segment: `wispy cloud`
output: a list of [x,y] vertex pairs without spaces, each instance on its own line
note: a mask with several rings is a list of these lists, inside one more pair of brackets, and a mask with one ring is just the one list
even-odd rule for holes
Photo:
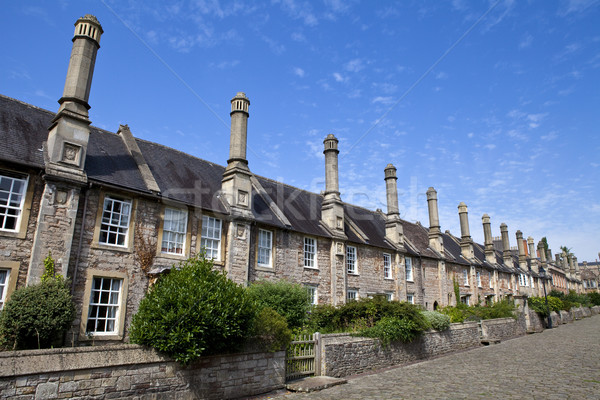
[[339,73],[338,72],[334,72],[332,75],[334,78],[336,82],[345,82],[347,78],[343,76]]
[[347,71],[352,72],[357,72],[361,71],[364,67],[363,62],[361,59],[353,59],[344,65],[344,69]]
[[296,67],[294,67],[293,70],[294,75],[295,75],[301,78],[305,76],[305,72],[302,68]]
[[527,33],[526,33],[525,37],[520,41],[519,45],[519,49],[524,49],[530,47],[533,42],[533,37],[531,34]]

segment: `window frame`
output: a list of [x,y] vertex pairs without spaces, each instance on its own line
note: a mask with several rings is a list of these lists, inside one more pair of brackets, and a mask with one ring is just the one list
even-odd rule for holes
[[345,254],[346,262],[345,261],[346,267],[346,273],[352,275],[358,275],[357,250],[356,246],[346,245],[346,250]]
[[[390,253],[383,253],[383,265],[384,279],[388,279],[392,280],[393,279],[392,266],[392,262],[391,260],[392,258]],[[387,262],[386,264],[386,260],[387,258]]]
[[[97,214],[94,229],[94,234],[92,247],[116,251],[127,252],[133,252],[134,230],[134,223],[136,216],[137,200],[131,197],[111,192],[101,192],[99,197]],[[130,208],[129,223],[127,228],[127,232],[124,245],[116,245],[100,242],[100,236],[102,228],[102,222],[104,211],[105,198],[112,198],[118,200],[126,200],[130,201]]]
[[[260,228],[258,228],[256,239],[256,263],[258,267],[271,269],[274,265],[273,259],[274,251],[275,236],[275,232],[271,230]],[[270,234],[269,240],[270,242],[268,248],[263,246],[261,248],[261,233],[264,232]],[[262,263],[261,264],[260,259],[261,249],[268,249],[269,255],[269,259],[268,264]]]
[[414,270],[412,264],[412,258],[410,257],[406,257],[404,258],[405,274],[405,278],[407,282],[414,282]]
[[318,305],[318,289],[317,285],[311,284],[306,284],[304,285],[311,299],[311,305]]
[[488,271],[489,284],[489,288],[492,289],[494,288],[493,281],[493,273]]
[[25,181],[24,187],[21,200],[19,217],[18,218],[14,230],[0,229],[0,236],[17,238],[22,239],[26,238],[30,213],[32,206],[34,187],[30,174],[6,169],[0,169],[0,176],[3,177]]
[[[352,301],[356,301],[360,298],[359,297],[358,289],[347,289],[346,292],[346,302]],[[350,296],[352,293],[352,297]]]
[[[318,269],[318,241],[315,237],[305,236],[303,238],[303,245],[302,249],[303,259],[303,267],[311,269]],[[307,255],[312,255],[312,257],[307,257]],[[309,264],[313,265],[307,265],[307,261],[309,261]],[[308,245],[308,250],[306,249]],[[313,243],[306,243],[311,242]]]
[[410,303],[411,304],[415,304],[415,294],[411,292],[406,294],[406,302]]
[[463,269],[463,286],[467,287],[470,286],[469,283],[469,272],[467,268]]
[[[7,204],[0,207],[5,209],[5,211],[2,215],[4,216],[2,224],[6,225],[6,217],[14,218],[14,215],[10,214],[8,210],[18,210],[18,214],[14,223],[14,229],[7,229],[1,226],[0,227],[0,231],[14,234],[20,231],[22,217],[25,206],[29,177],[27,176],[21,178],[14,176],[10,176],[0,173],[0,182],[4,179],[11,180],[10,188],[7,192]],[[15,195],[20,197],[19,204],[18,206],[12,206],[10,201]],[[16,181],[21,184],[21,192],[13,191],[13,190]]]
[[[200,228],[199,226],[200,233],[198,243],[199,251],[204,251],[208,259],[212,259],[213,263],[223,263],[224,259],[223,254],[224,248],[223,244],[224,240],[224,220],[213,215],[207,213],[203,213],[200,219]],[[212,237],[207,237],[203,234],[206,224],[211,219],[219,222],[219,232],[218,239],[216,235]],[[211,247],[211,253],[217,252],[216,253],[219,258],[214,258],[211,254],[210,258],[206,252],[207,248],[203,243],[205,240],[218,241],[218,247],[215,252]],[[209,230],[208,226],[206,229]],[[214,227],[211,228],[214,230]],[[205,218],[207,219],[205,222]]]
[[[190,228],[190,213],[187,208],[179,207],[172,205],[166,205],[162,207],[161,216],[161,226],[159,232],[157,244],[157,256],[171,258],[181,259],[189,256],[191,239]],[[167,209],[179,212],[185,213],[185,231],[183,234],[182,253],[175,253],[163,251],[163,242],[165,238],[165,232],[175,232],[173,231],[165,231]],[[178,234],[182,234],[180,231]]]
[[[85,287],[83,297],[83,303],[80,326],[79,341],[104,340],[122,340],[124,336],[124,331],[128,294],[128,277],[127,273],[115,271],[108,271],[96,269],[91,269],[87,271]],[[121,284],[118,308],[114,331],[105,333],[93,333],[87,332],[87,327],[89,318],[91,298],[94,278],[117,279],[121,280]]]
[[6,271],[5,281],[3,285],[3,289],[0,295],[0,310],[2,309],[5,303],[9,300],[11,295],[15,291],[18,278],[18,273],[20,266],[20,262],[16,261],[0,261],[0,270]]
[[482,287],[481,272],[482,271],[476,271],[476,277],[477,285],[480,289]]

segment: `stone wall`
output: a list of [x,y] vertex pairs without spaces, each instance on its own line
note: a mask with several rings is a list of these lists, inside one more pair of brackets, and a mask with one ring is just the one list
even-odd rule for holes
[[537,312],[530,309],[529,310],[529,325],[527,329],[527,333],[542,332],[545,328],[546,322]]
[[139,396],[150,396],[154,399],[217,399],[236,398],[263,393],[282,388],[285,382],[285,352],[267,353],[247,353],[205,357],[185,368],[154,351],[134,345],[117,345],[115,346],[88,347],[8,352],[0,352],[0,399],[39,399],[70,398],[76,399],[93,398],[125,398]]
[[596,315],[600,314],[600,306],[594,306],[589,310],[591,311],[591,315]]
[[322,363],[321,370],[323,375],[340,377],[358,374],[369,370],[382,368],[394,365],[404,364],[418,360],[425,359],[459,350],[477,347],[480,343],[478,326],[475,321],[462,324],[452,324],[450,329],[442,332],[430,331],[425,333],[411,343],[394,343],[384,348],[378,340],[351,336],[347,334],[338,334],[322,335]]
[[569,323],[574,321],[573,316],[571,312],[563,310],[562,311],[561,309],[560,314],[561,323],[564,324]]
[[487,320],[481,320],[481,330],[482,338],[489,339],[499,339],[501,340],[508,339],[524,335],[526,333],[525,320],[524,314],[522,314],[520,318],[517,320],[513,318],[503,318]]

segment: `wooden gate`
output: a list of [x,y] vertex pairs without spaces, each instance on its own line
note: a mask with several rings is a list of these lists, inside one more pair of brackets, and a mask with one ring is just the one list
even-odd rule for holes
[[308,376],[320,376],[320,333],[315,333],[311,335],[296,335],[288,348],[286,354],[286,382]]

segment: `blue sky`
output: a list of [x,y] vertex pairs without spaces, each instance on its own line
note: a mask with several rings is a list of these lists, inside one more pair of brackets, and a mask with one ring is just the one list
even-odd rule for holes
[[230,99],[241,90],[251,99],[248,139],[248,162],[252,172],[319,193],[324,187],[323,137],[332,132],[340,139],[340,187],[343,200],[370,208],[386,208],[383,168],[390,162],[398,168],[401,216],[428,225],[426,191],[429,186],[437,188],[442,229],[460,235],[457,207],[461,200],[468,205],[472,237],[483,242],[482,213],[490,214],[494,236],[500,236],[499,223],[508,224],[511,244],[516,247],[515,230],[538,241],[545,235],[555,253],[562,244],[571,248],[580,261],[597,259],[600,243],[600,0],[552,1],[318,1],[286,0],[266,2],[221,1],[107,1],[55,1],[3,2],[0,17],[0,93],[57,112],[68,65],[74,21],[87,13],[95,14],[104,28],[90,98],[92,124],[115,132],[120,123],[128,123],[135,136],[185,151],[201,158],[224,165],[228,157]]

